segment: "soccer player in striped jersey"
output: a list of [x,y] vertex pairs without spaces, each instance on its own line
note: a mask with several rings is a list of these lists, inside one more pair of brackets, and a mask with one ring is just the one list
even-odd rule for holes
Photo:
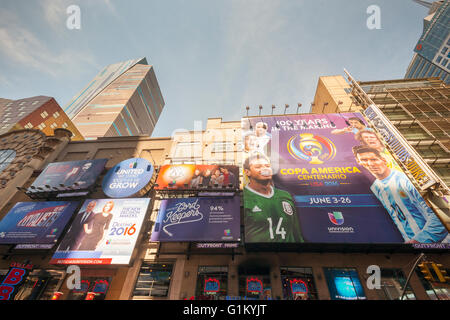
[[270,162],[268,158],[261,154],[254,154],[245,160],[244,165],[244,172],[250,182],[244,187],[244,213],[245,237],[247,242],[265,242],[288,243],[297,243],[304,242],[301,232],[299,220],[297,215],[293,198],[288,192],[275,188],[272,181],[272,170]]
[[352,148],[358,163],[368,170],[376,179],[371,187],[372,192],[374,193],[387,210],[403,237],[406,243],[450,243],[450,237],[448,232],[445,227],[424,200],[420,194],[405,174],[401,171],[393,170],[387,166],[387,161],[376,149],[365,146],[359,146]]

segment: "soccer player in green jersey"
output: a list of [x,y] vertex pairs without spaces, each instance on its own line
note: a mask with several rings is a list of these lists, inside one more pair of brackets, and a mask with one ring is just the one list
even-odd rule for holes
[[250,181],[244,189],[244,220],[246,242],[269,242],[292,243],[305,242],[301,234],[299,219],[297,215],[294,202],[292,197],[288,192],[278,189],[273,186],[272,177],[273,173],[269,159],[261,154],[254,154],[247,158],[244,163],[244,172]]

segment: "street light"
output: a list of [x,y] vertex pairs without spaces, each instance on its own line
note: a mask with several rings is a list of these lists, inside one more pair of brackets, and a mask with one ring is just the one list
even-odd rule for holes
[[289,109],[289,105],[287,104],[285,104],[285,109],[284,114],[286,114],[286,111],[288,107]]
[[261,114],[261,110],[263,109],[262,105],[259,105],[259,117]]
[[298,105],[297,110],[297,114],[300,113],[298,112],[302,105],[301,103],[296,104]]

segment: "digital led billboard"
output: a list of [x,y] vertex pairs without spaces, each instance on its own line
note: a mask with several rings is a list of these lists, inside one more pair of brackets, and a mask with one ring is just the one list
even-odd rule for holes
[[52,264],[83,264],[90,265],[103,264],[107,265],[112,264],[129,264],[130,259],[134,249],[136,241],[139,235],[142,223],[147,211],[150,200],[149,198],[127,198],[125,199],[92,199],[86,200],[72,223],[70,228],[62,240],[57,249],[50,262]]
[[240,200],[238,196],[225,198],[202,198],[175,198],[162,200],[158,215],[151,237],[151,241],[159,241],[163,242],[176,241],[202,241],[235,242],[240,240]]
[[244,147],[243,169],[244,173],[244,208],[245,242],[252,243],[394,243],[449,243],[448,232],[382,144],[372,128],[368,127],[362,115],[358,113],[337,114],[291,115],[242,119],[242,128]]
[[182,165],[165,165],[161,167],[156,183],[155,190],[161,190],[167,188],[173,189],[188,188],[192,189],[197,188],[205,188],[230,187],[234,189],[239,188],[239,169],[237,166],[227,165],[204,165],[184,164]]
[[25,248],[48,249],[52,248],[57,241],[78,206],[78,202],[58,201],[53,201],[49,202],[18,202],[6,215],[0,222],[0,244],[17,244],[19,248]]

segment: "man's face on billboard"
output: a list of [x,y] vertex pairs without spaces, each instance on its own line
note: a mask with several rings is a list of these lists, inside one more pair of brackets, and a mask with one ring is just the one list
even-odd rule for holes
[[366,145],[370,147],[378,150],[382,150],[384,147],[376,135],[372,133],[367,133],[365,132],[361,134],[361,137],[363,141]]
[[364,153],[361,153],[357,154],[357,159],[359,164],[366,168],[368,170],[374,175],[378,177],[384,175],[388,169],[387,165],[387,161],[383,158],[379,156],[372,152],[368,152]]
[[272,178],[272,174],[273,174],[270,162],[267,159],[261,158],[253,160],[250,164],[249,169],[246,169],[247,176],[251,179],[253,179],[259,181],[270,181]]
[[91,212],[89,211],[93,211],[96,205],[96,202],[94,201],[90,201],[92,202],[89,202],[86,208],[86,211]]

